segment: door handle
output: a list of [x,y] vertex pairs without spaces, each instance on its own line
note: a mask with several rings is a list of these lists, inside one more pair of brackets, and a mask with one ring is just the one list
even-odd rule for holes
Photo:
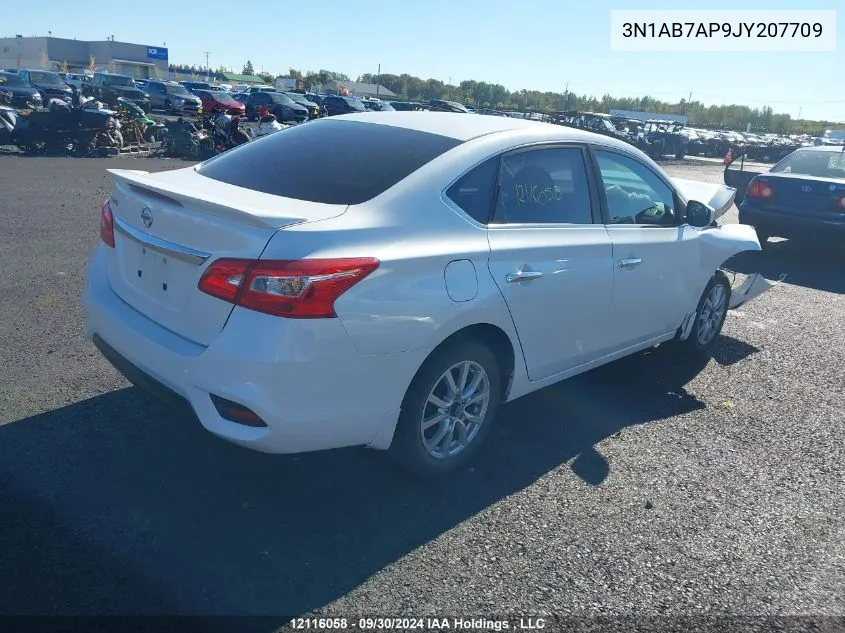
[[507,274],[506,279],[507,283],[514,283],[531,281],[542,277],[543,273],[538,271],[517,271],[519,272]]
[[628,258],[626,259],[622,259],[618,261],[618,267],[622,268],[631,267],[635,266],[643,262],[641,258]]

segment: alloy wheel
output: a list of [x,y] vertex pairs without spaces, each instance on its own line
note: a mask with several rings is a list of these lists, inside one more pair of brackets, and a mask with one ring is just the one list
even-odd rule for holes
[[444,459],[456,456],[465,450],[475,439],[485,419],[490,401],[490,382],[486,371],[478,362],[466,360],[453,365],[442,374],[435,383],[425,402],[420,420],[420,433],[424,448],[429,455],[438,459]]
[[716,283],[712,287],[705,300],[698,318],[697,338],[700,345],[705,346],[709,344],[715,337],[719,331],[719,327],[724,317],[727,303],[727,294],[724,285],[720,283]]

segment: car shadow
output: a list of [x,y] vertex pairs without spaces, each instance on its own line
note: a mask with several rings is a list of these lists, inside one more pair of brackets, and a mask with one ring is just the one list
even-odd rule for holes
[[284,624],[284,617],[310,612],[338,599],[402,557],[506,497],[529,486],[552,470],[569,467],[573,474],[594,487],[602,484],[614,468],[595,445],[620,436],[625,429],[704,408],[704,403],[687,393],[685,386],[711,359],[689,356],[670,344],[638,354],[506,404],[479,459],[471,467],[442,479],[422,481],[400,474],[382,453],[359,448],[291,456],[264,455],[233,446],[203,431],[196,421],[167,411],[130,387],[0,426],[0,497],[6,516],[0,525],[0,614],[117,614],[148,613],[269,616],[270,620],[233,623],[233,629],[267,631]]
[[845,293],[845,275],[841,274],[845,266],[845,253],[840,246],[821,240],[815,243],[797,240],[780,240],[770,239],[762,251],[748,251],[740,253],[726,262],[725,267],[746,274],[758,272],[768,279],[774,281],[785,275],[784,283],[840,294]]

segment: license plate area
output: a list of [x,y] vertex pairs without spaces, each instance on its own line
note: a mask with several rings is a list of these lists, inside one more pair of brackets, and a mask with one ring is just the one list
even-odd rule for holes
[[188,264],[148,246],[129,239],[124,241],[124,273],[130,285],[147,298],[164,307],[171,309],[180,308],[185,295],[185,275],[189,273],[185,269]]

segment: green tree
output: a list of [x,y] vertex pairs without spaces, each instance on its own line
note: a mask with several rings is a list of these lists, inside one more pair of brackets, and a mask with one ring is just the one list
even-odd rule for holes
[[254,68],[252,63],[249,59],[244,66],[243,65],[242,74],[247,75],[254,75],[255,73]]
[[302,72],[298,70],[293,68],[289,68],[289,76],[295,79],[304,79]]
[[50,69],[50,63],[48,55],[45,51],[41,50],[40,53],[40,62],[41,68],[46,69]]
[[108,62],[107,67],[107,71],[110,73],[115,73],[116,71],[116,63],[113,59]]
[[87,69],[86,69],[89,74],[93,74],[96,70],[96,61],[94,56],[90,56],[88,64]]
[[68,63],[65,59],[61,64],[59,70],[62,73],[67,73],[69,72],[69,68]]

